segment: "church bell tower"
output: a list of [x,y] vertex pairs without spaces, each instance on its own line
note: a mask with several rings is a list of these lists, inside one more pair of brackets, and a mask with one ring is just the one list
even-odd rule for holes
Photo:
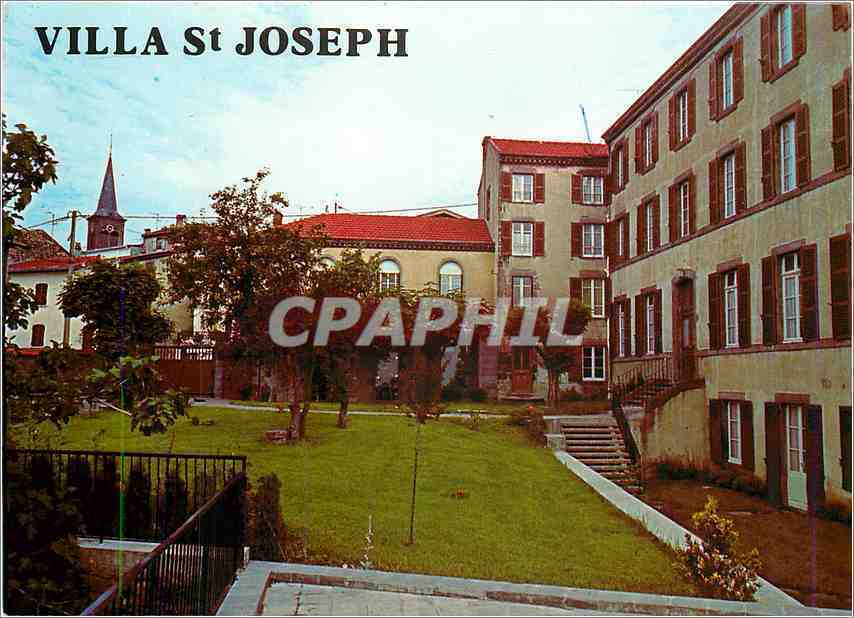
[[123,246],[125,219],[118,212],[111,149],[111,147],[97,207],[94,214],[88,217],[87,251]]

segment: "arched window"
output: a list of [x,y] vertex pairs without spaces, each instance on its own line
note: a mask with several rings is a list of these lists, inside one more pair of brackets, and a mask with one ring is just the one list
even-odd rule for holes
[[380,272],[380,290],[386,290],[400,287],[400,274],[401,272],[399,264],[394,260],[390,259],[385,259],[379,264]]
[[453,261],[448,261],[441,265],[439,273],[440,277],[440,293],[445,295],[451,292],[462,290],[462,269],[459,264]]

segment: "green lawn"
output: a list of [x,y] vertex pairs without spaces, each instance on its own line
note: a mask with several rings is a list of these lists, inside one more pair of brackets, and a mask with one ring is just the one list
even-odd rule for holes
[[[283,482],[282,504],[288,525],[307,532],[308,546],[314,560],[334,564],[360,561],[369,515],[373,517],[374,547],[370,558],[379,569],[522,582],[687,595],[690,589],[672,568],[673,555],[640,527],[615,510],[567,470],[545,449],[532,447],[522,431],[497,420],[483,420],[475,431],[460,419],[437,420],[421,426],[415,544],[408,546],[413,454],[417,431],[413,420],[407,418],[354,416],[347,430],[336,429],[334,415],[309,415],[307,444],[296,446],[275,446],[261,440],[264,429],[285,427],[288,416],[267,411],[197,408],[193,412],[203,420],[215,419],[214,426],[193,426],[185,418],[167,435],[147,438],[129,431],[129,418],[112,412],[73,420],[60,434],[46,426],[41,436],[55,448],[93,448],[92,437],[102,429],[106,432],[97,446],[104,451],[113,449],[165,451],[172,442],[174,451],[248,455],[250,480],[273,470]],[[450,498],[451,492],[461,487],[468,494],[467,498]]]
[[[547,414],[570,414],[599,413],[610,409],[609,401],[581,401],[561,403],[558,410],[552,410],[540,401],[531,403],[506,401],[497,402],[493,401],[480,402],[466,401],[454,401],[445,403],[447,413],[460,412],[465,413],[475,411],[481,414],[492,414],[507,415],[515,411],[524,411],[531,405],[536,412]],[[401,406],[397,402],[379,401],[380,402],[354,403],[349,404],[349,411],[403,412]],[[275,407],[280,406],[287,409],[288,402],[277,402],[238,400],[232,400],[230,404],[258,407]],[[338,411],[340,404],[333,402],[312,402],[311,410]]]

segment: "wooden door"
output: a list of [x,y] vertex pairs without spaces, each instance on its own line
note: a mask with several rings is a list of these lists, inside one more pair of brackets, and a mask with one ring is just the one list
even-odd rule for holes
[[673,300],[673,326],[672,331],[676,373],[676,377],[678,381],[690,380],[696,377],[695,355],[696,345],[696,330],[694,284],[693,280],[686,279],[673,284],[672,296]]
[[825,499],[824,483],[825,479],[824,470],[824,456],[823,433],[822,410],[821,406],[809,405],[803,409],[803,420],[805,428],[805,457],[807,506],[809,511],[814,513],[818,509],[824,505]]
[[804,408],[798,405],[787,405],[783,407],[786,427],[787,502],[789,506],[802,510],[807,510],[807,474],[805,454],[806,450],[805,439],[806,432]]
[[512,350],[512,364],[511,387],[513,394],[526,395],[531,394],[532,390],[533,376],[533,372],[531,360],[531,349],[526,347],[514,347]]
[[840,463],[842,470],[842,489],[851,493],[852,487],[852,462],[851,455],[852,449],[851,416],[852,410],[851,406],[842,406],[839,411],[840,421],[840,434],[841,452]]
[[771,503],[780,506],[783,501],[783,471],[782,462],[781,425],[780,421],[781,417],[780,408],[777,404],[769,402],[765,404],[765,416],[766,476],[768,498]]

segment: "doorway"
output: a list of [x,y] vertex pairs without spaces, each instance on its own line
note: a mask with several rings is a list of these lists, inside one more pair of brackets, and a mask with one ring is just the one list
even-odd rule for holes
[[526,347],[514,347],[512,350],[512,361],[511,390],[514,395],[528,395],[532,394],[533,378],[532,355],[533,349]]
[[696,327],[694,283],[693,279],[683,278],[673,283],[672,292],[673,322],[673,344],[675,372],[676,380],[680,382],[696,378],[696,363],[695,359],[696,343]]
[[807,477],[805,465],[805,429],[803,407],[796,405],[785,405],[784,410],[784,421],[786,425],[787,481],[787,488],[788,506],[802,510],[807,510]]

